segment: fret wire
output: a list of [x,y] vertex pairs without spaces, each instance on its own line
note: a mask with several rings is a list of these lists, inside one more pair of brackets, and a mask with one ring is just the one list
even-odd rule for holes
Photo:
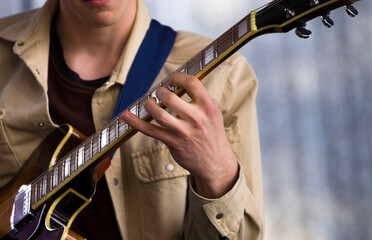
[[35,182],[32,182],[31,185],[31,205],[34,205],[36,203],[35,198]]
[[140,109],[140,113],[139,117],[142,119],[148,114],[143,105],[142,107],[141,105]]
[[41,200],[43,196],[43,178],[40,178],[39,185],[39,200]]
[[187,74],[187,62],[185,63],[179,68],[179,72],[182,72]]
[[48,191],[46,190],[48,190],[47,187],[48,179],[47,181],[47,177],[48,176],[44,175],[43,180],[43,187],[42,185],[43,191],[43,197],[46,196]]
[[38,185],[38,181],[36,181],[38,180],[34,181],[32,189],[33,189],[33,199],[36,204],[38,201],[37,195]]
[[81,166],[84,166],[85,158],[85,153],[84,148],[81,144],[78,149],[78,157],[81,163]]
[[98,153],[102,152],[101,151],[101,131],[99,131],[98,134],[98,144],[97,142],[98,149]]
[[[195,75],[204,69],[236,43],[251,31],[250,18],[250,14],[249,14],[220,37],[194,56],[191,60],[182,65],[177,71]],[[60,164],[56,164],[54,169],[53,167],[51,171],[48,171],[31,182],[33,190],[32,192],[36,198],[46,194],[46,190],[51,191],[56,187],[55,184],[59,185],[63,179],[67,178],[72,175],[74,171],[74,167],[78,170],[79,160],[78,151],[75,151],[72,158],[70,158],[70,163],[68,163],[69,159],[67,159],[64,167]],[[81,157],[85,163],[92,159],[96,152],[101,152],[101,136],[99,131],[98,140],[94,134],[85,144],[83,150],[84,154]],[[121,120],[120,116],[117,116],[111,124],[107,127],[108,131],[109,141],[111,143],[119,137],[121,132],[125,132],[130,127]],[[137,101],[136,111],[136,115],[143,118],[148,114],[144,108],[144,102]],[[171,90],[175,91],[176,88],[172,88],[168,86],[170,78],[169,78],[160,83],[160,86],[165,85]],[[144,100],[150,96],[150,92],[144,95]],[[258,16],[265,11],[265,9],[255,14]],[[156,92],[156,87],[155,90],[151,90],[153,93]],[[212,51],[212,54],[207,51]]]
[[140,114],[139,114],[140,116],[138,117],[143,118],[148,114],[144,107],[145,102],[148,100],[148,94],[146,94],[138,101],[139,103],[139,110]]
[[76,169],[79,170],[80,169],[79,158],[79,154],[78,149],[75,149],[74,155],[76,164]]
[[40,201],[43,197],[43,189],[44,191],[43,182],[43,178],[39,179],[41,180],[39,186],[40,190],[39,188],[39,199]]
[[110,124],[108,124],[107,127],[107,133],[108,137],[107,135],[107,141],[106,146],[109,146],[110,144],[110,139],[111,135]]
[[48,192],[50,193],[53,189],[51,179],[52,179],[51,175],[51,171],[48,171],[47,174],[48,178],[47,176],[48,182]]
[[189,63],[188,66],[188,70],[189,74],[194,76],[198,73],[200,72],[200,52],[198,53],[191,58],[188,63]]
[[40,185],[41,181],[41,177],[38,181],[37,186],[37,200],[38,202],[41,198],[41,183]]
[[53,177],[53,182],[52,184],[54,189],[57,185],[58,187],[58,165],[56,165],[58,164],[54,165],[52,169],[53,169],[53,173],[52,171]]
[[60,185],[62,182],[62,172],[63,170],[61,164],[63,162],[57,162],[58,166],[58,184],[56,185]]
[[238,25],[234,25],[232,29],[233,39],[234,44],[232,45],[234,45],[240,40],[239,35],[239,30]]
[[70,159],[68,158],[67,157],[64,161],[64,173],[65,179],[69,177],[70,175],[71,177],[70,166]]
[[64,182],[65,178],[65,164],[63,160],[61,163],[61,181]]
[[66,178],[65,173],[65,169],[66,165],[65,163],[66,159],[64,159],[60,160],[60,162],[61,170],[60,168],[61,172],[61,180],[63,183]]
[[100,139],[100,151],[101,151],[107,147],[108,146],[109,132],[107,127],[101,130]]
[[94,158],[94,156],[98,155],[100,151],[99,150],[99,134],[101,133],[97,132],[93,135],[92,144],[92,158]]
[[232,46],[235,44],[234,39],[234,32],[232,28],[231,35],[231,40]]
[[44,175],[41,179],[40,186],[40,199],[42,199],[44,195]]
[[70,173],[71,175],[75,173],[77,170],[76,165],[76,161],[73,157],[72,153],[70,153],[68,157],[69,161],[70,169]]
[[77,172],[79,169],[78,158],[77,153],[77,149],[74,149],[73,153],[72,154],[72,155],[74,166]]
[[75,151],[75,149],[72,153],[71,151],[69,158],[70,158],[70,163],[72,166],[73,172],[77,172],[78,171],[76,158]]
[[42,199],[43,195],[43,178],[40,179],[39,188],[39,200]]
[[123,135],[127,130],[128,129],[128,125],[124,122],[123,121],[121,118],[119,121],[119,135]]
[[90,137],[90,159],[93,159],[93,137]]
[[230,31],[227,31],[217,39],[218,51],[218,56],[220,56],[225,52],[226,52],[228,48],[232,46],[231,43],[230,37],[231,37]]
[[218,51],[217,41],[215,41],[213,42],[214,50],[214,59],[217,59],[218,57],[217,51]]
[[46,175],[44,175],[42,185],[42,193],[43,197],[46,196],[47,192],[47,182]]
[[34,200],[36,204],[38,202],[37,191],[38,187],[37,184],[38,186],[37,182],[36,180],[35,184],[34,193]]
[[206,47],[204,49],[202,52],[204,54],[201,54],[202,69],[204,69],[208,66],[216,59],[215,52],[215,42],[213,42]]
[[115,139],[116,141],[115,130],[115,121],[110,121],[109,126],[108,124],[109,130],[109,144],[111,144]]
[[119,120],[117,116],[115,119],[116,125],[115,123],[116,127],[116,138],[119,138]]
[[44,188],[43,184],[44,182],[44,176],[40,179],[39,188],[39,200],[43,198],[43,194]]
[[38,179],[35,183],[34,190],[34,200],[36,204],[38,201]]
[[135,104],[136,106],[136,114],[139,118],[139,103],[137,100]]
[[51,192],[54,188],[53,184],[54,172],[54,168],[53,168],[49,171],[48,171],[50,175],[50,190]]
[[35,183],[34,188],[34,198],[36,204],[38,201],[38,181],[39,183],[38,179]]
[[90,161],[91,157],[90,159],[90,138],[88,138],[88,140],[87,138],[85,142],[84,140],[84,153],[85,157],[84,158],[84,162],[85,164]]

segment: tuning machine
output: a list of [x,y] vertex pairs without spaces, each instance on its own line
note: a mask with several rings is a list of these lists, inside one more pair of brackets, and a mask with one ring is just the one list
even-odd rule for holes
[[347,6],[344,6],[346,12],[349,16],[354,17],[358,15],[358,11],[357,10],[354,6],[350,5],[345,5]]
[[305,39],[309,38],[312,33],[311,31],[305,28],[306,27],[306,23],[301,23],[300,26],[297,27],[295,31],[296,35],[301,38]]
[[322,23],[327,27],[329,28],[333,26],[334,26],[334,22],[333,21],[330,17],[329,14],[330,14],[329,12],[321,16]]

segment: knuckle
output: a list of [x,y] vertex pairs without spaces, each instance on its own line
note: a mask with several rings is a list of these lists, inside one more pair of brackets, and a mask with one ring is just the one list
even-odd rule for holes
[[168,116],[167,116],[168,114],[164,111],[160,111],[155,117],[154,115],[155,120],[162,125],[165,125],[167,122]]
[[200,82],[197,78],[193,76],[190,76],[187,78],[186,85],[187,86],[190,88],[194,88],[199,87],[197,86],[201,83]]

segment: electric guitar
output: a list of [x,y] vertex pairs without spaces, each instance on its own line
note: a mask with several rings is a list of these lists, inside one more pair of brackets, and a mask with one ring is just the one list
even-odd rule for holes
[[[76,216],[91,200],[94,194],[97,180],[97,166],[108,158],[113,151],[135,134],[135,130],[123,122],[119,114],[99,131],[87,138],[68,124],[62,126],[47,137],[35,151],[22,169],[13,180],[0,190],[0,239],[84,239],[69,229]],[[300,38],[308,38],[312,32],[305,28],[307,21],[319,16],[326,27],[330,27],[334,24],[329,15],[330,11],[343,6],[350,16],[356,16],[359,12],[351,5],[359,0],[275,0],[260,8],[251,12],[218,38],[177,69],[176,72],[183,72],[195,76],[201,80],[227,58],[252,39],[264,34],[287,32],[293,29]],[[125,109],[145,120],[150,122],[151,118],[144,108],[144,104],[148,98],[154,97],[157,89],[162,86],[167,86],[169,90],[180,96],[185,93],[184,89],[168,86],[171,75]],[[164,107],[160,101],[156,99],[158,104]]]

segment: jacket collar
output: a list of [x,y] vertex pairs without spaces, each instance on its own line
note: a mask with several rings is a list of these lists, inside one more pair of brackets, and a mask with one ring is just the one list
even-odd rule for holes
[[123,52],[115,69],[113,70],[109,86],[115,83],[124,84],[126,78],[128,74],[131,64],[127,64],[133,62],[139,48],[146,34],[151,22],[151,17],[147,8],[141,0],[137,0],[137,8],[136,17],[131,33],[123,50]]
[[[59,6],[59,0],[48,0],[42,8],[25,12],[10,16],[0,20],[0,38],[15,43],[13,47],[14,53],[19,55],[23,59],[34,74],[39,75],[39,79],[46,90],[47,66],[48,57],[44,54],[48,54],[49,46],[49,35],[52,18]],[[102,89],[98,89],[103,91],[115,83],[124,84],[126,78],[130,68],[132,63],[149,27],[151,21],[151,17],[146,6],[141,0],[137,0],[137,7],[136,18],[129,38],[117,65],[113,71],[108,85]],[[38,64],[39,69],[32,60],[36,55],[39,59]]]
[[54,14],[58,7],[58,0],[48,0],[41,9],[32,10],[10,16],[1,20],[0,21],[0,37],[8,41],[15,43],[14,48],[14,52],[17,54],[21,54],[29,48],[34,45],[39,41],[46,36],[49,36],[50,26],[52,19],[53,14]]

